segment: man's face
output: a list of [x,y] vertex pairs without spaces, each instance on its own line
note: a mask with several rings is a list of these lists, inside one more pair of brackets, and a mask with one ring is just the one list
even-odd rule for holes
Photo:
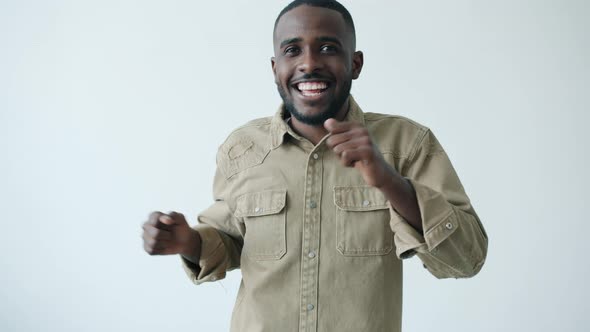
[[284,14],[277,24],[274,35],[274,56],[271,60],[276,84],[287,111],[300,122],[315,126],[322,125],[325,120],[335,116],[343,109],[349,95],[352,80],[358,78],[361,70],[363,61],[361,52],[354,52],[354,39],[342,16],[339,12],[329,9],[302,5]]

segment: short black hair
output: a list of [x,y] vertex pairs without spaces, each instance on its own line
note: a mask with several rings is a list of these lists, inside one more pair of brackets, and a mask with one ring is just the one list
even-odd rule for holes
[[356,33],[354,23],[351,15],[347,9],[341,4],[335,0],[294,0],[285,7],[279,14],[275,21],[274,28],[273,32],[276,28],[281,17],[288,12],[300,6],[305,5],[330,9],[334,10],[340,13],[344,19],[345,23],[350,30],[352,34],[353,40],[353,45],[357,44],[356,43]]

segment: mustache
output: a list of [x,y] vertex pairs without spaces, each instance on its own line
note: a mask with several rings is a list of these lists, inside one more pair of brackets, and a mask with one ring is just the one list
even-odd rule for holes
[[329,80],[329,78],[320,74],[316,73],[307,73],[303,75],[293,80],[293,81],[300,80],[305,80],[320,79]]

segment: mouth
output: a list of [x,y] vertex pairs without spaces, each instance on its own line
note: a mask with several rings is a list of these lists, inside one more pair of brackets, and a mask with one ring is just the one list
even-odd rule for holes
[[311,100],[312,99],[314,100],[322,98],[326,94],[329,89],[331,85],[329,82],[321,81],[308,81],[304,82],[300,82],[293,85],[293,88],[299,92],[299,95],[305,99]]

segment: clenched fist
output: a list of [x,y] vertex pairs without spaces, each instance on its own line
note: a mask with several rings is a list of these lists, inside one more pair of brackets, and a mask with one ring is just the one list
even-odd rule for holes
[[337,154],[342,164],[347,167],[353,167],[359,171],[367,184],[381,190],[393,208],[415,229],[422,233],[423,229],[421,216],[415,190],[410,182],[402,176],[384,160],[383,156],[372,140],[367,129],[358,123],[350,122],[340,122],[334,119],[329,119],[324,122],[324,127],[331,135],[326,141],[327,146]]
[[164,214],[160,212],[154,212],[150,214],[148,221],[143,224],[143,236],[144,248],[147,253],[151,255],[163,255],[180,254],[193,262],[198,261],[200,254],[200,237],[197,231],[193,230],[188,224],[184,216],[180,213],[172,212],[168,214]]
[[384,159],[381,153],[372,141],[366,128],[357,123],[351,122],[340,122],[334,119],[329,119],[325,121],[324,126],[331,135],[326,142],[327,146],[333,150],[338,155],[343,166],[356,168],[361,174],[363,178],[368,185],[380,188],[386,184],[397,173]]

